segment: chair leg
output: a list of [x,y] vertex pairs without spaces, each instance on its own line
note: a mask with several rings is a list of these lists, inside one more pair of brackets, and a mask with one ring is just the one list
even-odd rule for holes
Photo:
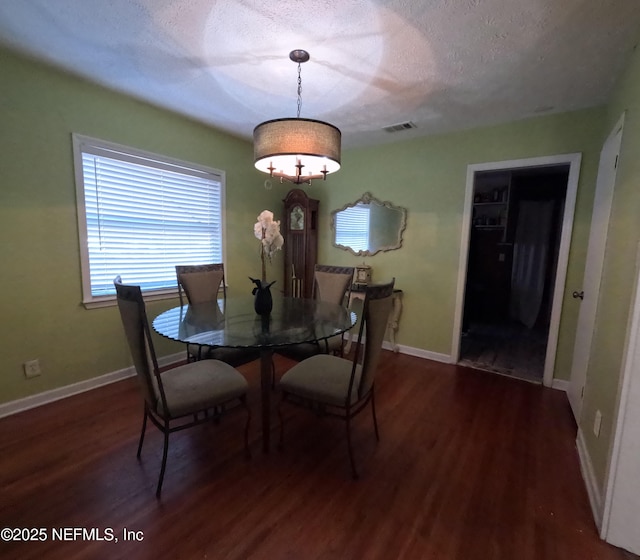
[[282,406],[283,400],[281,399],[278,405],[277,409],[279,422],[280,424],[278,450],[282,451],[284,447],[283,441],[284,435],[284,419],[282,413]]
[[271,381],[272,389],[275,389],[275,364],[272,356],[271,361]]
[[353,454],[351,438],[350,422],[350,418],[348,416],[346,419],[346,432],[348,448],[349,457],[352,471],[352,476],[355,481],[359,478],[355,465]]
[[377,421],[375,405],[375,393],[373,388],[372,387],[371,400],[371,404],[372,412],[374,427],[376,438],[377,441],[381,441],[380,440]]
[[145,404],[143,419],[142,426],[137,453],[137,458],[139,459],[141,455],[141,452],[145,435],[146,430],[147,418],[147,411],[146,406]]
[[168,452],[169,436],[169,427],[168,422],[166,422],[163,430],[164,434],[164,441],[162,463],[156,493],[156,497],[159,498],[161,493],[161,490],[165,473]]

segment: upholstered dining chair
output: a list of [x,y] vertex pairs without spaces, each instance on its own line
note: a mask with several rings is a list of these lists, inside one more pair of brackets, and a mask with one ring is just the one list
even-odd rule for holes
[[245,456],[249,457],[249,429],[251,413],[246,400],[248,384],[243,375],[230,365],[218,360],[205,360],[189,363],[163,372],[159,370],[140,287],[135,285],[124,285],[119,275],[114,281],[120,314],[144,400],[144,414],[137,455],[140,459],[148,419],[164,434],[162,463],[155,495],[160,498],[166,467],[169,444],[169,435],[174,432],[219,419],[226,411],[241,405],[247,410],[247,420],[244,431]]
[[354,459],[351,438],[351,420],[371,402],[371,407],[376,438],[379,442],[379,434],[375,409],[374,384],[389,314],[392,308],[392,298],[395,279],[386,284],[370,285],[366,289],[356,348],[352,359],[326,354],[318,354],[300,362],[287,371],[281,378],[279,385],[282,395],[278,408],[280,424],[280,449],[283,445],[284,433],[283,404],[288,403],[308,408],[322,416],[326,415],[340,418],[346,422],[346,433],[349,456],[353,478],[357,480],[358,474]]
[[[223,301],[223,308],[226,301],[226,285],[223,262],[199,265],[175,265],[180,302],[182,306],[186,302],[193,304],[208,302],[217,302],[220,291],[222,291]],[[255,349],[215,347],[187,343],[187,361],[194,361],[205,359],[217,359],[225,362],[235,367],[259,359],[259,350]]]
[[[318,300],[341,305],[348,305],[353,281],[354,267],[344,267],[328,265],[316,264],[314,270],[314,280],[312,292],[312,297]],[[314,343],[310,343],[288,346],[278,350],[278,353],[299,361],[320,353],[342,355],[344,346],[343,334],[340,334],[325,340]]]

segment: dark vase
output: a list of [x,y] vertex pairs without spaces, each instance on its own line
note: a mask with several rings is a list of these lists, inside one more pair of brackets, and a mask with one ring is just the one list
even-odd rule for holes
[[270,288],[275,282],[266,283],[258,279],[255,279],[250,277],[250,279],[255,285],[252,292],[255,297],[254,308],[257,314],[262,316],[269,315],[271,312],[273,304],[272,295],[270,291]]

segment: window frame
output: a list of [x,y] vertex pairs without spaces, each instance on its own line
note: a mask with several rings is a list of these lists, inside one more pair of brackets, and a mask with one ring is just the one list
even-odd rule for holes
[[[121,153],[127,156],[151,160],[167,166],[193,170],[202,173],[215,176],[220,185],[221,248],[222,254],[222,262],[226,262],[226,173],[221,170],[124,145],[79,134],[72,133],[73,156],[76,192],[79,250],[82,281],[82,304],[88,309],[112,306],[116,304],[116,294],[96,296],[92,295],[85,194],[83,160],[83,151],[91,153],[91,148],[102,149]],[[150,301],[174,298],[178,296],[177,280],[176,286],[151,290],[144,290],[143,295],[146,300]]]

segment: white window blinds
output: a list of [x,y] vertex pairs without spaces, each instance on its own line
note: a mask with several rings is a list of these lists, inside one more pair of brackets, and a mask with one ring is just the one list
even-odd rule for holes
[[139,284],[143,291],[175,289],[176,285],[175,265],[223,262],[223,173],[218,171],[74,135],[74,146],[80,169],[77,173],[81,242],[81,252],[86,261],[83,266],[84,303],[115,294],[113,279],[120,274],[124,283]]
[[352,248],[355,252],[368,250],[369,244],[370,218],[370,211],[369,206],[358,204],[352,207],[349,207],[335,214],[336,224],[335,223],[336,234],[336,244]]

